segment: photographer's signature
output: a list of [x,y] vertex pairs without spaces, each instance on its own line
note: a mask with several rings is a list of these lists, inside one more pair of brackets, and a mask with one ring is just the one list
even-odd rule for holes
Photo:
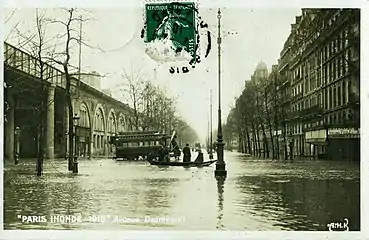
[[345,217],[343,222],[335,222],[327,224],[328,229],[329,231],[333,231],[340,230],[349,231],[349,225],[348,227],[349,222],[350,221],[346,218]]

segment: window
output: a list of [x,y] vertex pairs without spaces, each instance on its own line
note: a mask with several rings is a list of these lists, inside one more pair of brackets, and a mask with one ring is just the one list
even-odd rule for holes
[[325,97],[324,105],[325,103],[324,108],[327,109],[328,109],[328,89],[326,88],[324,92],[324,96],[325,94],[324,99]]
[[333,89],[333,107],[336,107],[337,105],[337,98],[336,100],[337,94],[337,89],[335,86]]
[[349,52],[347,49],[345,52],[345,72],[348,72],[348,66],[349,56]]
[[329,82],[333,81],[334,80],[333,77],[333,72],[334,72],[333,68],[334,66],[333,61],[330,61],[329,66],[330,64],[329,72],[330,70],[329,75]]
[[342,84],[342,104],[346,104],[346,88],[345,81],[343,81]]
[[320,69],[318,70],[317,71],[317,87],[320,87],[321,85],[321,73]]
[[332,108],[333,107],[332,103],[333,105],[333,91],[331,87],[329,90],[329,108]]
[[330,55],[330,44],[329,44],[325,47],[327,47],[327,59],[329,59]]
[[337,96],[338,94],[338,106],[340,106],[342,102],[341,96],[342,98],[341,90],[341,86],[339,85],[337,89],[338,93]]

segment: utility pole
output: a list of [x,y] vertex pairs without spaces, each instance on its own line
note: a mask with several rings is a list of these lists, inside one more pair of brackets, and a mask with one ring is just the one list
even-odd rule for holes
[[217,154],[217,158],[215,174],[216,177],[226,177],[227,173],[226,169],[225,168],[226,165],[224,161],[224,146],[222,133],[221,114],[221,36],[220,32],[221,24],[220,25],[221,13],[220,8],[218,8],[218,12],[217,16],[218,20],[218,37],[217,41],[218,47],[218,97],[219,101],[218,106],[218,125]]

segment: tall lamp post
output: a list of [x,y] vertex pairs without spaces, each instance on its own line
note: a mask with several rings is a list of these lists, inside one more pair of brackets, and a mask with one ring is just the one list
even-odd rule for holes
[[74,133],[74,144],[75,142],[74,150],[74,154],[73,169],[73,173],[78,173],[78,161],[77,144],[77,128],[78,122],[80,118],[76,113],[73,117]]
[[19,162],[19,154],[20,146],[19,142],[20,128],[18,127],[16,127],[14,132],[15,134],[15,143],[14,160],[14,162],[16,166]]
[[209,148],[210,152],[209,155],[209,159],[213,159],[213,149],[212,151],[213,146],[211,145],[213,145],[212,134],[212,89],[210,89],[210,141]]
[[218,124],[217,145],[217,160],[216,164],[215,177],[221,176],[225,177],[227,174],[227,172],[225,168],[226,165],[224,161],[224,146],[222,133],[221,114],[221,36],[220,29],[221,23],[220,25],[221,13],[220,8],[218,8],[218,12],[217,16],[218,20],[218,36],[217,40],[218,48],[218,95],[219,93],[218,100],[219,98],[218,107]]

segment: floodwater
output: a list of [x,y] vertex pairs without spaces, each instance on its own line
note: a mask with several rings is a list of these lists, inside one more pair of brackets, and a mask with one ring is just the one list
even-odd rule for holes
[[215,179],[214,174],[215,165],[202,168],[164,167],[152,166],[145,162],[119,162],[109,159],[81,160],[79,164],[79,174],[68,173],[66,159],[45,160],[44,173],[42,177],[36,177],[34,173],[35,165],[34,160],[23,160],[16,166],[8,162],[4,163],[4,229],[69,229],[122,230],[126,229],[141,230],[218,230],[328,230],[327,224],[333,222],[343,223],[347,217],[349,230],[360,230],[360,167],[359,163],[308,160],[289,163],[282,161],[258,160],[233,152],[225,152],[228,174],[226,179]]

